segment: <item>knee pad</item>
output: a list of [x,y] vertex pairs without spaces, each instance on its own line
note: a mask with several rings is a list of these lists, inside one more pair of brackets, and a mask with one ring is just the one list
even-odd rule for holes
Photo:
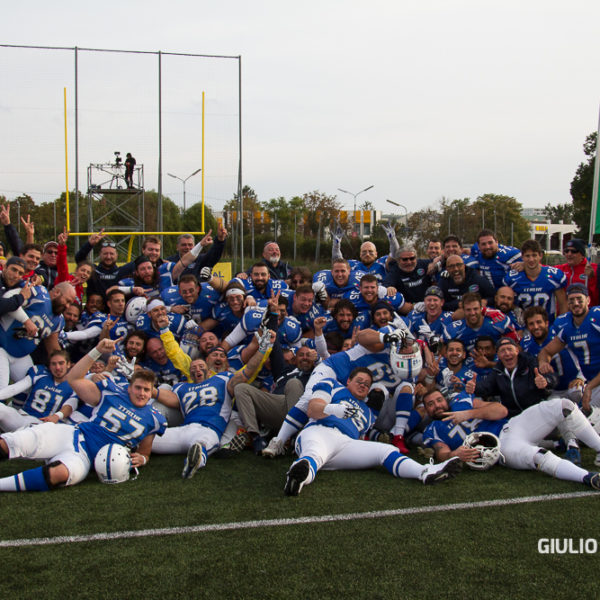
[[[540,450],[537,454],[534,460],[536,464],[538,470],[543,472],[555,478],[558,467],[562,460],[551,452],[546,450]],[[538,463],[538,457],[540,458]]]
[[562,401],[562,411],[565,419],[557,426],[561,434],[561,435],[567,439],[577,438],[578,433],[588,426],[588,421],[579,408],[570,400],[563,398]]

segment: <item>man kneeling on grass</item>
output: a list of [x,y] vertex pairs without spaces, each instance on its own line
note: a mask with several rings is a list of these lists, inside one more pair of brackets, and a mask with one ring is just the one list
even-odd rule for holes
[[67,380],[73,390],[82,401],[96,407],[90,420],[75,426],[49,422],[5,434],[0,437],[0,459],[24,458],[45,460],[46,464],[0,480],[0,491],[45,491],[60,486],[74,485],[85,479],[99,450],[107,444],[117,444],[137,450],[131,453],[131,467],[141,467],[148,462],[154,434],[162,434],[166,427],[166,420],[148,404],[151,397],[155,377],[151,371],[139,370],[134,373],[127,389],[118,386],[108,378],[94,382],[84,378],[91,366],[102,354],[113,352],[118,341],[105,338],[69,371]]
[[457,456],[438,464],[422,465],[402,454],[392,445],[358,439],[374,424],[383,399],[379,395],[368,397],[373,378],[371,371],[363,367],[357,367],[350,374],[345,388],[334,379],[325,379],[314,386],[308,408],[308,415],[311,421],[297,437],[295,450],[299,457],[288,470],[284,493],[289,496],[297,496],[304,485],[313,481],[319,469],[337,470],[342,469],[367,469],[382,465],[395,477],[419,479],[426,485],[443,481],[456,475],[463,465]]

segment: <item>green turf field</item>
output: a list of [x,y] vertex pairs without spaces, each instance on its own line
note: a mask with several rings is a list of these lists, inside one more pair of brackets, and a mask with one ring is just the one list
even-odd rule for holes
[[[501,506],[480,506],[481,501],[587,492],[583,485],[558,481],[537,473],[512,471],[498,467],[484,474],[466,470],[454,480],[435,486],[424,486],[418,481],[393,479],[384,469],[358,472],[320,472],[313,484],[304,488],[298,498],[286,498],[282,491],[291,456],[269,461],[246,452],[234,459],[214,459],[190,481],[180,480],[183,457],[155,456],[136,481],[113,486],[99,484],[94,474],[77,487],[46,493],[6,494],[0,495],[1,514],[0,544],[12,540],[264,521],[237,529],[185,532],[120,539],[72,541],[35,546],[0,547],[0,591],[8,598],[451,598],[596,598],[599,554],[538,554],[538,538],[594,538],[600,541],[597,513],[600,497],[593,495]],[[355,516],[342,521],[291,523],[278,520],[438,506],[429,512],[368,518]],[[31,466],[26,460],[0,463],[0,477]],[[451,511],[442,506],[469,502],[471,506]],[[593,453],[584,452],[584,465],[592,469]]]

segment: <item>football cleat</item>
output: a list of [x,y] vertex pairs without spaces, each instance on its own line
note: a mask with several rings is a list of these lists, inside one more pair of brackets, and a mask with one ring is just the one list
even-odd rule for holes
[[409,450],[406,445],[404,435],[394,435],[390,443],[395,446],[399,451],[401,453],[405,455],[409,455]]
[[308,460],[302,459],[293,464],[287,474],[286,483],[284,489],[285,496],[297,496],[300,492],[310,472],[310,466]]
[[462,462],[459,457],[453,457],[443,462],[438,464],[429,463],[431,464],[425,466],[420,478],[424,485],[430,485],[438,483],[454,477],[459,473],[462,468]]
[[581,460],[581,456],[579,448],[575,447],[569,447],[565,453],[564,458],[568,461],[580,467],[582,463]]
[[186,457],[182,474],[182,478],[187,479],[191,479],[198,470],[199,468],[203,466],[203,445],[196,441],[189,449]]
[[600,473],[588,472],[583,479],[583,483],[596,490],[600,490]]
[[275,437],[270,440],[270,441],[266,448],[262,449],[262,457],[272,458],[284,454],[284,443]]

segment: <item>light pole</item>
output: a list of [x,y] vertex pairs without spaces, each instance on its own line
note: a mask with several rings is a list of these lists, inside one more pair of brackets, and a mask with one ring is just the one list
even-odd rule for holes
[[198,169],[194,172],[184,179],[181,178],[173,174],[169,173],[166,174],[171,177],[177,179],[182,182],[183,186],[183,212],[185,215],[186,209],[186,192],[185,187],[186,181],[195,175],[199,173],[202,169]]
[[340,188],[337,190],[350,195],[353,196],[354,202],[354,228],[356,231],[356,223],[357,225],[356,216],[356,199],[358,195],[373,188],[374,186],[375,185],[371,185],[356,193],[351,192]]
[[405,224],[404,229],[405,233],[406,233],[408,226],[408,213],[407,208],[403,205],[389,199],[386,199],[386,203],[387,202],[398,207],[404,208],[405,212]]

